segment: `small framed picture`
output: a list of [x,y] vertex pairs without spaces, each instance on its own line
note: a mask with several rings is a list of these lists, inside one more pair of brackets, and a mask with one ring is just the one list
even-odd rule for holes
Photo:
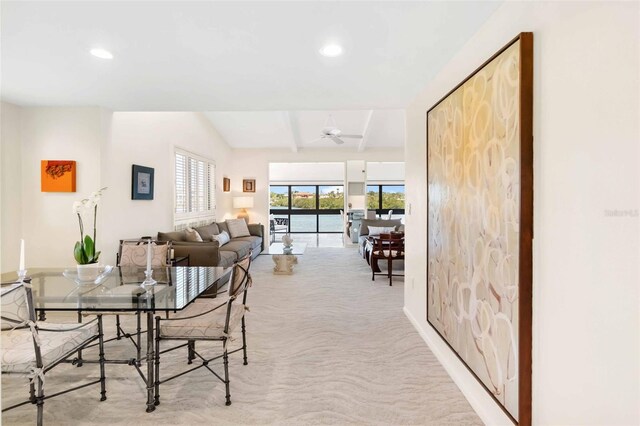
[[230,179],[226,177],[224,177],[223,180],[223,191],[226,192],[230,192]]
[[134,164],[132,167],[132,188],[131,199],[136,200],[153,200],[154,190],[154,168],[146,167]]
[[255,192],[255,179],[243,179],[243,192]]

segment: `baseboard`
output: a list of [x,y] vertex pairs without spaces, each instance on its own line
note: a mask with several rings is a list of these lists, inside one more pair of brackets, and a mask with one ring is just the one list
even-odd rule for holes
[[474,410],[486,425],[504,425],[513,426],[513,422],[504,414],[484,388],[479,384],[475,378],[451,351],[444,341],[433,330],[433,336],[431,336],[421,327],[419,322],[413,317],[406,307],[403,308],[404,313],[457,386],[461,391]]

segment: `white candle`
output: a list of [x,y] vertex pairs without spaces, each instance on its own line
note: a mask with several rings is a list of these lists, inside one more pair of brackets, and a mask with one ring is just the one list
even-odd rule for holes
[[151,271],[151,267],[152,251],[152,242],[150,239],[148,243],[147,256],[147,271]]
[[24,256],[25,258],[24,247],[24,239],[21,239],[20,242],[20,250],[19,267],[19,271],[25,270],[25,261]]

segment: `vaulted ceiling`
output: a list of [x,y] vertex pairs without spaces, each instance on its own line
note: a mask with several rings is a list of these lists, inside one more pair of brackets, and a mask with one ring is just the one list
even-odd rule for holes
[[321,131],[328,124],[330,115],[335,124],[344,134],[361,135],[363,139],[343,138],[344,144],[339,148],[363,152],[365,149],[380,148],[402,148],[404,143],[404,110],[389,110],[296,111],[206,112],[205,114],[228,144],[235,148],[288,148],[295,152],[302,149],[336,148],[336,144],[329,139],[320,139]]
[[[119,111],[203,111],[230,146],[237,148],[288,148],[295,151],[313,148],[337,148],[329,139],[317,141],[330,113],[343,133],[363,135],[363,139],[346,139],[339,149],[361,151],[366,149],[403,147],[404,140],[404,114],[402,110],[496,9],[500,2],[431,2],[361,2],[303,1],[299,2],[191,1],[37,1],[1,1],[1,99],[21,105],[69,106],[100,106]],[[328,42],[340,43],[345,53],[330,59],[319,54],[319,49]],[[113,52],[112,60],[99,59],[88,54],[96,46]]]
[[[357,110],[352,126],[362,131],[362,117],[370,110],[404,108],[496,9],[498,2],[473,1],[447,2],[356,2],[306,1],[298,2],[136,1],[53,1],[1,1],[1,77],[2,99],[22,105],[97,105],[115,110],[232,111]],[[319,47],[330,41],[339,42],[344,48],[344,54],[336,59],[319,56]],[[114,53],[112,61],[89,56],[89,49],[99,46]],[[298,120],[305,121],[308,114],[301,114]]]

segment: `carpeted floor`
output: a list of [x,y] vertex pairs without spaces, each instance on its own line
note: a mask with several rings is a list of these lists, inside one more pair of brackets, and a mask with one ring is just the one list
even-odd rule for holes
[[[252,266],[254,285],[250,290],[248,304],[252,310],[247,314],[249,365],[243,366],[241,353],[235,353],[230,363],[232,406],[224,406],[224,385],[203,369],[162,385],[161,404],[153,413],[145,413],[146,390],[132,366],[107,365],[107,401],[99,402],[99,387],[95,385],[45,402],[45,423],[63,425],[180,424],[184,425],[233,424],[405,424],[438,425],[481,424],[480,420],[403,313],[403,278],[396,278],[391,288],[383,276],[371,282],[370,269],[353,248],[309,248],[301,258],[295,276],[275,276],[271,273],[272,263],[270,256],[260,256]],[[79,368],[66,365],[58,367],[47,375],[46,388],[50,394],[68,384],[97,376],[97,365],[89,365]],[[2,402],[4,406],[27,396],[28,388],[24,379],[2,378]],[[28,405],[2,414],[4,425],[35,424],[35,406]],[[162,358],[162,375],[168,375],[185,366],[186,350],[178,350]],[[132,356],[132,348],[122,341],[111,343],[106,349],[108,357]],[[205,353],[209,349],[219,351],[222,345],[202,343],[197,348]],[[51,316],[47,319],[73,321],[74,317]],[[114,320],[108,317],[105,322],[112,331]]]

